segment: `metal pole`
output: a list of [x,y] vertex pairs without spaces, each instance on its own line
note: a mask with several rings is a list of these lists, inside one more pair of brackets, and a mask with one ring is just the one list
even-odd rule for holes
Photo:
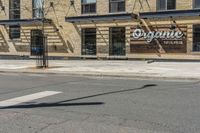
[[48,67],[48,63],[47,62],[48,58],[46,52],[49,52],[47,51],[48,47],[47,41],[46,38],[47,40],[45,33],[45,13],[44,8],[45,10],[44,6],[45,4],[45,0],[43,0],[42,3],[42,30],[43,44],[43,56],[42,54],[43,58],[43,67],[46,67],[44,68]]

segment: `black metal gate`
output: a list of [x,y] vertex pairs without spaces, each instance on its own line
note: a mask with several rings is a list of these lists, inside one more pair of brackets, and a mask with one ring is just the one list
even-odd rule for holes
[[31,56],[35,56],[36,58],[36,62],[37,68],[41,68],[48,67],[48,55],[47,40],[46,42],[47,38],[48,37],[45,37],[42,31],[43,30],[39,30],[38,29],[34,30],[31,30]]

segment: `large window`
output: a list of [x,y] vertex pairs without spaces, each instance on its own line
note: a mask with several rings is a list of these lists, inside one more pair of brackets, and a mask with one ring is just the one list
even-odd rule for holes
[[121,12],[125,11],[125,0],[109,0],[109,11],[112,12]]
[[42,30],[36,29],[32,30],[31,31],[31,54],[32,56],[36,56],[40,55],[40,56],[42,55],[44,51],[43,52],[44,48],[43,50],[44,39],[43,35]]
[[[16,19],[20,19],[20,15],[21,17],[20,12],[21,14],[20,9],[20,0],[10,0],[9,3],[9,19],[15,20]],[[9,35],[10,39],[13,39],[20,38],[20,29],[21,29],[19,25],[12,25],[14,26],[10,26],[9,29]]]
[[21,27],[17,25],[13,25],[15,26],[9,26],[9,35],[10,39],[15,39],[20,38]]
[[82,4],[82,14],[95,13],[96,13],[96,0],[81,0]]
[[176,0],[157,0],[157,10],[160,11],[168,10],[172,10],[176,9]]
[[193,51],[195,52],[199,51],[197,52],[200,52],[200,25],[194,25],[193,28]]
[[43,6],[42,8],[43,4],[43,0],[32,0],[32,6],[33,18],[42,18],[44,14],[43,11]]
[[9,3],[9,18],[12,19],[20,19],[20,0],[10,0]]
[[200,0],[193,0],[193,8],[200,8]]
[[109,34],[110,38],[109,36],[109,41],[110,45],[109,46],[109,55],[114,56],[124,56],[125,54],[125,27],[111,27],[109,30],[110,33]]
[[96,28],[85,28],[87,29],[82,29],[82,55],[96,55]]

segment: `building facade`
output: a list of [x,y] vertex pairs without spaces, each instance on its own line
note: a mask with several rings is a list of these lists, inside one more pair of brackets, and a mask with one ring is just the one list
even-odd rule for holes
[[[31,50],[30,48],[33,41],[34,35],[39,34],[41,30],[44,30],[47,38],[49,55],[58,56],[92,58],[112,58],[155,59],[191,59],[200,60],[200,0],[47,0],[0,0],[0,54],[9,55],[31,55]],[[49,21],[44,22],[44,18]]]

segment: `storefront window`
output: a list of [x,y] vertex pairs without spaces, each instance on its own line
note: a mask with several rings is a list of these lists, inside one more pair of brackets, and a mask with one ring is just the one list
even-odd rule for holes
[[82,55],[96,55],[96,28],[85,28],[87,29],[82,29]]
[[125,0],[110,0],[109,3],[109,11],[112,12],[121,12],[125,11]]
[[32,56],[40,56],[44,53],[43,52],[44,38],[42,30],[36,29],[32,30],[31,31],[31,44],[30,48],[31,46],[31,51],[30,51]]
[[[9,3],[9,19],[15,20],[16,19],[20,19],[21,14],[20,9],[20,0],[10,0]],[[13,26],[9,26],[9,35],[10,39],[15,39],[20,38],[20,27],[19,25],[15,25]]]
[[43,5],[43,0],[33,0],[32,3],[33,19],[34,18],[42,18],[44,14],[43,11],[42,7]]
[[200,0],[193,0],[193,8],[200,8]]
[[193,51],[195,52],[200,51],[200,25],[194,25],[193,28]]
[[158,11],[171,10],[176,9],[176,0],[157,0],[157,9]]
[[125,54],[125,28],[123,27],[111,27],[110,30],[110,47],[109,51],[111,56],[124,56]]
[[81,0],[82,4],[82,14],[95,13],[96,13],[96,0]]
[[13,26],[10,26],[9,29],[9,35],[10,39],[15,39],[20,38],[21,27],[17,25]]

